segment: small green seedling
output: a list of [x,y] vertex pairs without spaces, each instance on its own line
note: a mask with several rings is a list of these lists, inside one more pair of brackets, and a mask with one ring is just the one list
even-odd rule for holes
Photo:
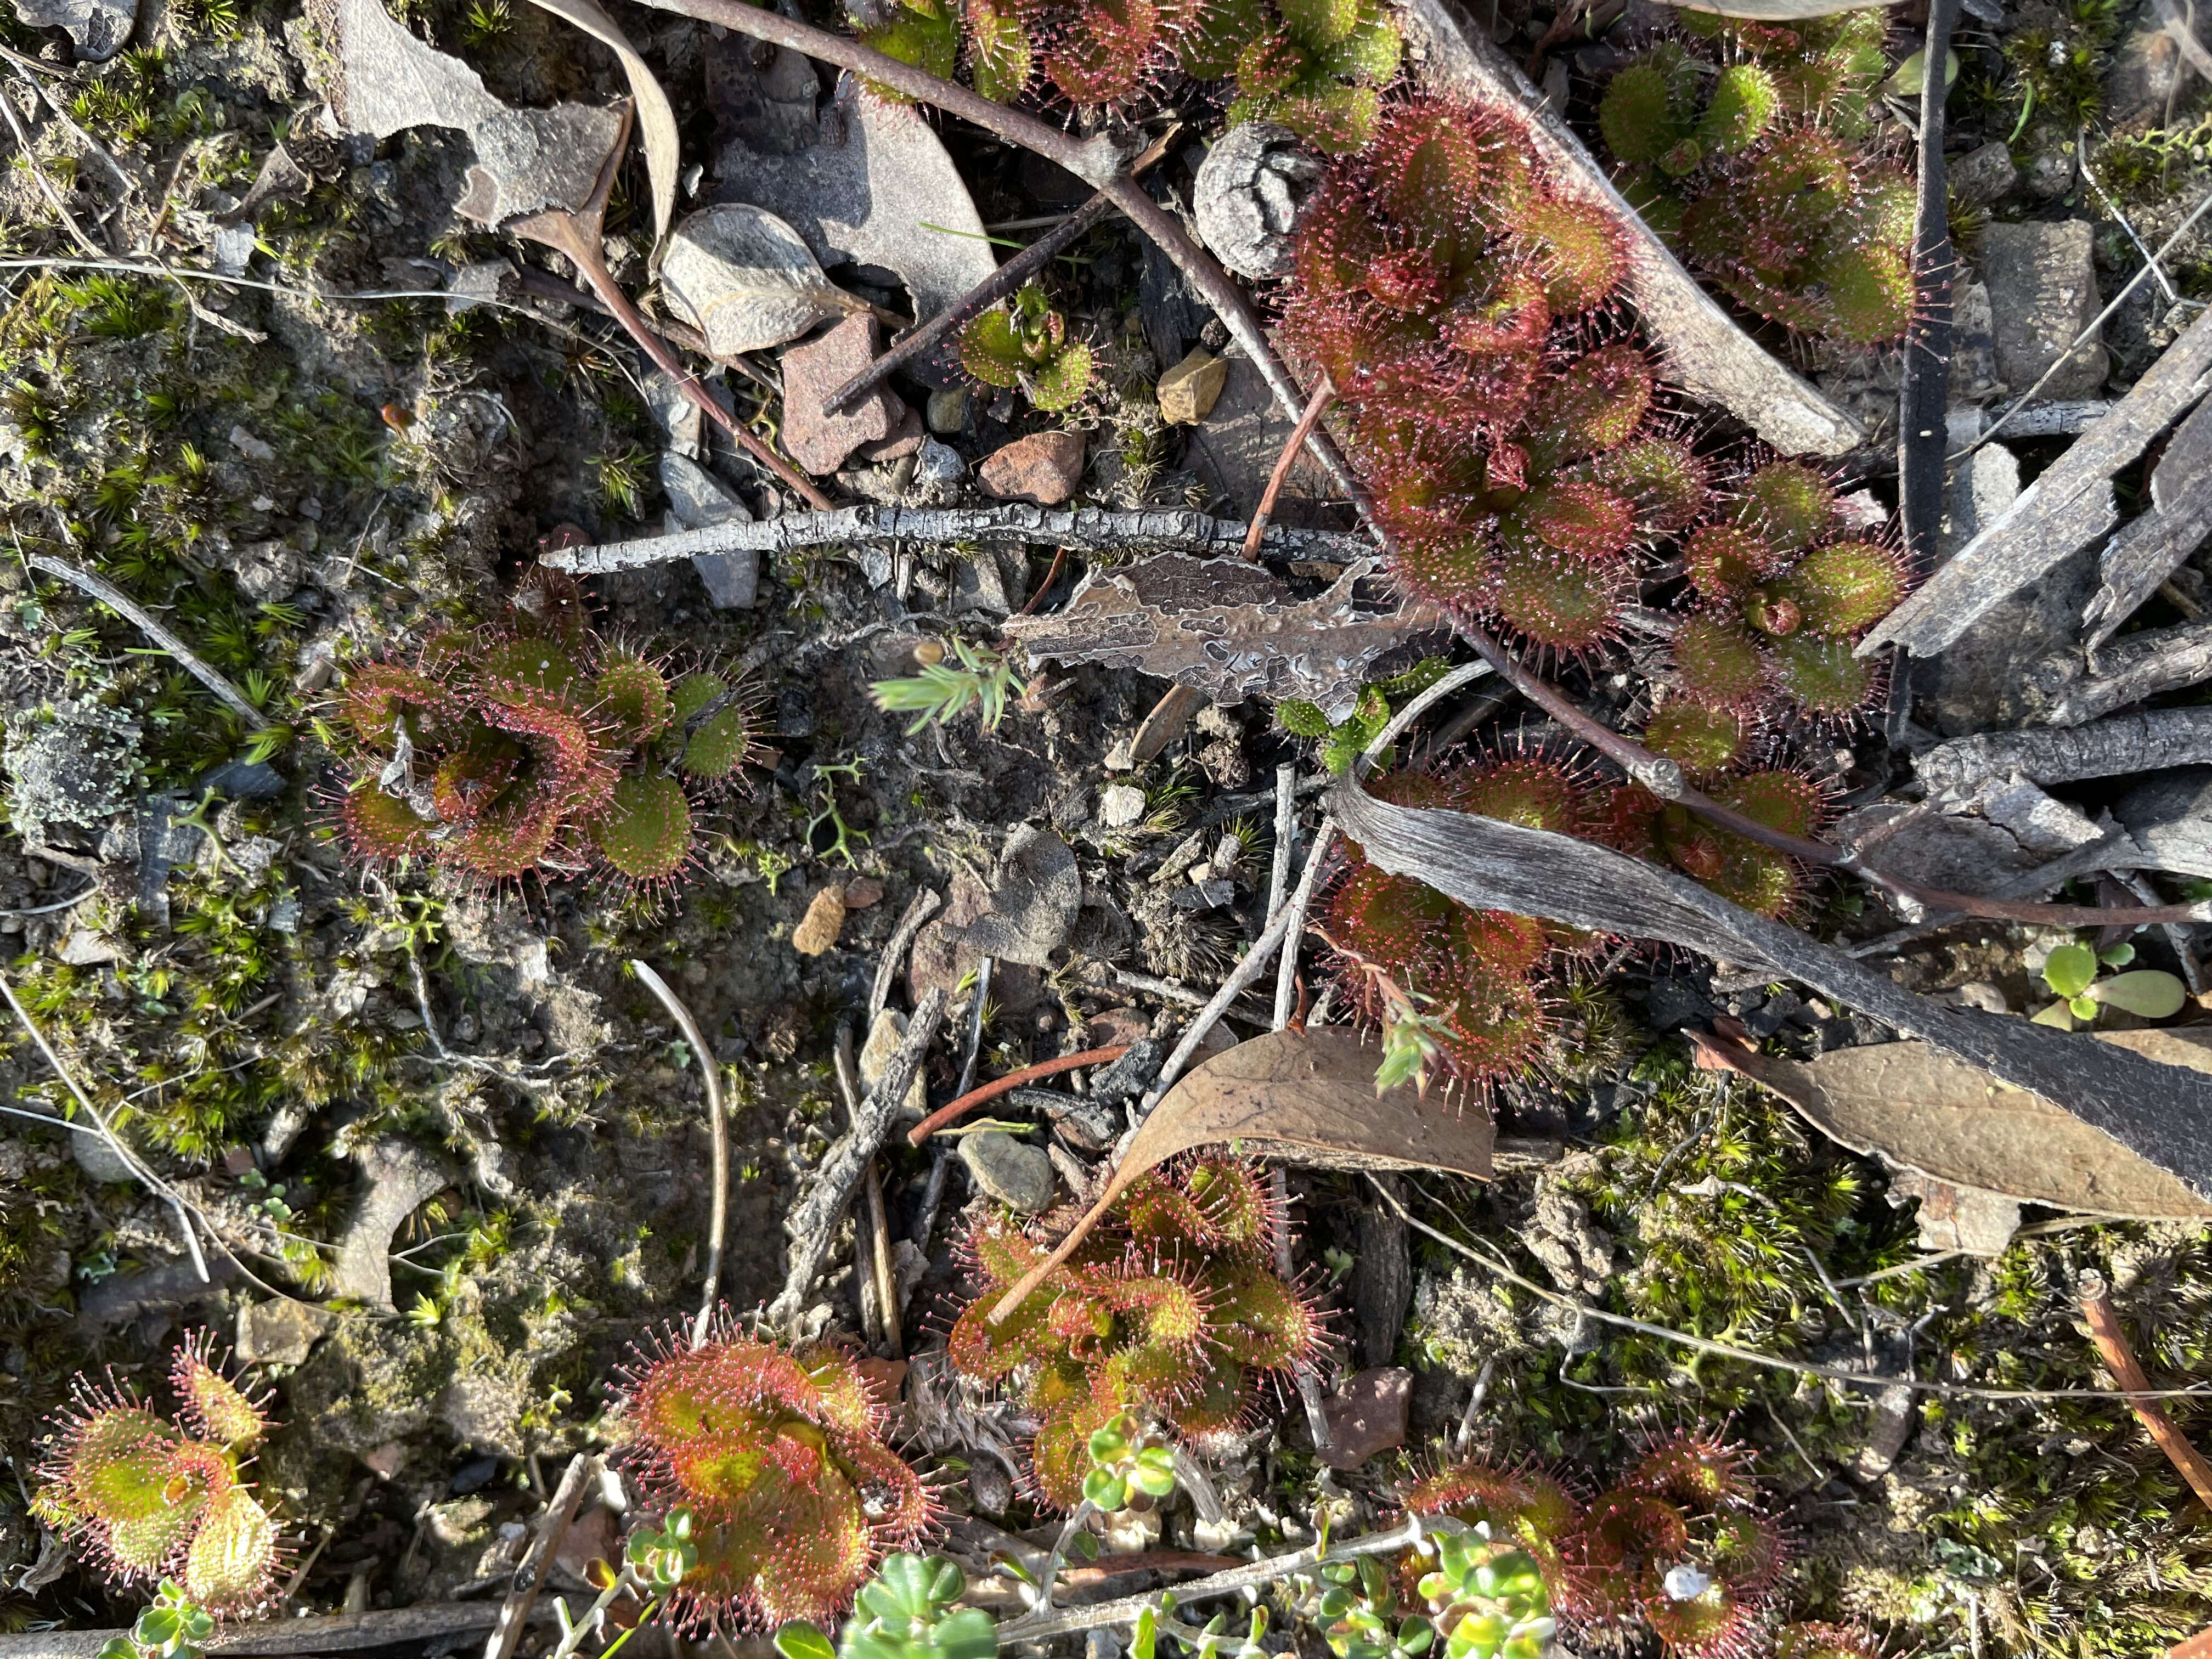
[[[1428,658],[1401,674],[1362,688],[1351,715],[1340,722],[1332,722],[1325,710],[1311,702],[1291,700],[1278,705],[1277,716],[1282,726],[1294,736],[1322,741],[1321,759],[1332,775],[1344,775],[1392,719],[1392,702],[1419,694],[1437,682],[1449,666],[1443,658]],[[1388,770],[1392,757],[1388,750],[1377,757],[1377,769]]]
[[967,1583],[960,1566],[945,1558],[901,1553],[887,1558],[877,1576],[858,1591],[855,1609],[835,1645],[816,1625],[802,1620],[783,1625],[774,1639],[781,1659],[996,1659],[998,1639],[995,1622],[983,1609],[956,1607]]
[[174,1580],[161,1580],[155,1601],[140,1613],[128,1635],[112,1638],[101,1649],[98,1659],[198,1659],[216,1629],[215,1618],[195,1604],[186,1592]]
[[1091,1468],[1082,1481],[1082,1495],[1101,1511],[1115,1514],[1129,1505],[1134,1494],[1158,1501],[1172,1492],[1176,1485],[1173,1449],[1144,1432],[1133,1416],[1124,1412],[1090,1435],[1086,1448]]
[[2164,1019],[2179,1012],[2186,999],[2186,988],[2177,976],[2154,969],[2114,972],[2109,978],[2098,979],[2099,969],[2127,969],[2136,956],[2133,945],[2124,941],[2100,951],[2077,941],[2053,949],[2042,970],[2045,984],[2059,999],[2034,1015],[2033,1022],[2064,1030],[2095,1024],[2104,1006],[2112,1006],[2146,1019]]

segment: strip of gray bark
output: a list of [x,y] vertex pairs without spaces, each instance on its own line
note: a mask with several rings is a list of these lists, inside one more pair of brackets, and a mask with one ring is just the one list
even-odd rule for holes
[[1951,811],[1970,805],[1984,787],[2020,776],[2041,786],[2212,763],[2212,708],[2198,707],[2148,711],[2065,728],[2035,728],[1980,734],[1938,744],[1916,761],[1916,774],[1932,798]]
[[2202,1129],[2212,1118],[2212,1077],[2017,1020],[1951,1009],[1902,989],[1889,978],[1781,923],[1759,917],[1674,872],[1589,842],[1442,809],[1408,809],[1382,802],[1346,780],[1331,791],[1331,808],[1370,860],[1389,872],[1411,875],[1462,903],[1547,919],[1587,931],[1662,940],[1725,962],[1802,981],[1829,999],[1952,1053],[2007,1083],[2040,1094],[2212,1199],[2212,1144]]
[[[748,550],[779,554],[800,548],[888,540],[945,544],[964,541],[1001,540],[1060,547],[1075,552],[1127,554],[1171,551],[1239,553],[1249,526],[1194,511],[1159,509],[1120,512],[1092,508],[1059,509],[1016,504],[1000,507],[930,509],[865,505],[830,511],[794,514],[762,521],[725,523],[668,535],[560,550],[546,555],[544,563],[581,575],[609,573],[708,555]],[[1261,545],[1264,556],[1345,562],[1373,554],[1372,544],[1363,536],[1270,524]]]

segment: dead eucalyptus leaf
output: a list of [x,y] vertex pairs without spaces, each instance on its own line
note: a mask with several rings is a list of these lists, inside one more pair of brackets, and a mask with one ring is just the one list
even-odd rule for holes
[[[1926,1042],[1908,1041],[1837,1049],[1806,1064],[1701,1042],[1699,1046],[1781,1097],[1829,1138],[1862,1154],[1875,1154],[1952,1185],[2093,1214],[2133,1218],[2202,1218],[2212,1211],[2186,1184],[2038,1094],[2008,1086],[1973,1066]],[[2103,1032],[2081,1040],[2108,1042],[2166,1063],[2212,1073],[2212,1030]]]
[[790,225],[762,208],[729,203],[688,215],[668,241],[661,269],[662,294],[675,314],[702,330],[713,356],[774,348],[801,337],[821,321],[866,308],[865,302],[845,294],[830,282],[805,242]]
[[655,246],[668,236],[675,201],[680,167],[680,139],[671,101],[651,70],[615,21],[595,0],[533,0],[535,3],[593,36],[614,52],[623,67],[636,106],[639,133],[645,149],[653,197]]
[[1376,1093],[1375,1076],[1379,1051],[1345,1030],[1280,1030],[1240,1043],[1189,1073],[1167,1093],[1138,1129],[1101,1196],[1045,1261],[1018,1282],[990,1313],[994,1323],[1007,1316],[1075,1249],[1131,1182],[1167,1159],[1191,1148],[1235,1141],[1243,1152],[1316,1167],[1361,1170],[1437,1170],[1486,1179],[1491,1175],[1494,1127],[1486,1112],[1422,1097],[1409,1085]]
[[1066,605],[1050,615],[1012,619],[1006,630],[1037,659],[1128,669],[1174,680],[1224,706],[1253,697],[1314,702],[1334,720],[1347,717],[1363,684],[1382,658],[1449,628],[1435,608],[1401,595],[1376,577],[1370,562],[1355,562],[1324,592],[1310,599],[1297,599],[1290,585],[1260,565],[1234,557],[1208,559],[1166,555],[1090,574]]
[[571,210],[592,198],[610,149],[618,141],[623,116],[618,111],[568,102],[544,109],[512,109],[489,93],[473,68],[416,39],[375,0],[315,0],[310,14],[323,38],[332,44],[340,72],[330,93],[333,111],[344,130],[382,137],[423,125],[454,128],[468,133],[477,155],[459,210],[480,222],[495,225],[545,209]]
[[848,261],[886,267],[903,279],[920,320],[927,320],[995,272],[996,260],[976,208],[953,162],[926,118],[915,106],[861,94],[848,76],[836,98],[816,118],[809,143],[790,154],[768,154],[735,138],[722,148],[716,162],[720,199],[750,204],[772,212],[795,228],[825,266]]

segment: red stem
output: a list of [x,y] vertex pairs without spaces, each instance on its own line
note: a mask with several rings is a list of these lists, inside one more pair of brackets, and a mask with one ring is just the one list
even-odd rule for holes
[[1087,1066],[1109,1063],[1127,1053],[1132,1044],[1119,1044],[1088,1050],[1032,1065],[979,1086],[926,1117],[909,1132],[909,1143],[917,1146],[936,1132],[981,1105],[1027,1083]]
[[1296,460],[1322,414],[1336,399],[1336,391],[1328,374],[1324,370],[1296,425],[1276,461],[1250,524],[1241,552],[1247,562],[1257,562],[1267,523],[1281,490]]

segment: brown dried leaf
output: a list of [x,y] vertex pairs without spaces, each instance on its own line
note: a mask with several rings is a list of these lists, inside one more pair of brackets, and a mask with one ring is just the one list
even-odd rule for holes
[[[1860,1153],[1874,1153],[1950,1184],[2087,1213],[2130,1218],[2203,1218],[2212,1212],[2184,1182],[2037,1094],[2008,1086],[1966,1061],[1924,1042],[1908,1041],[1838,1049],[1806,1064],[1701,1042],[1701,1047],[1781,1097],[1828,1137]],[[2212,1029],[2105,1032],[2075,1040],[2108,1042],[2165,1063],[2212,1073]]]
[[1334,720],[1348,716],[1361,686],[1382,657],[1449,629],[1440,611],[1398,594],[1374,576],[1367,562],[1352,564],[1326,592],[1310,599],[1295,599],[1288,585],[1260,565],[1236,558],[1202,559],[1173,553],[1091,574],[1063,609],[1051,615],[1010,620],[1006,630],[1036,659],[1133,670],[1176,681],[1224,706],[1257,696],[1273,703],[1293,699],[1316,703]]
[[1317,1167],[1359,1170],[1438,1170],[1486,1179],[1491,1175],[1494,1127],[1486,1114],[1421,1097],[1412,1086],[1399,1086],[1378,1096],[1374,1086],[1377,1051],[1346,1030],[1279,1030],[1239,1044],[1188,1073],[1169,1091],[1138,1130],[1102,1194],[1046,1261],[1015,1285],[991,1313],[994,1322],[1009,1315],[1074,1250],[1132,1181],[1170,1158],[1192,1148],[1234,1141],[1243,1152]]

